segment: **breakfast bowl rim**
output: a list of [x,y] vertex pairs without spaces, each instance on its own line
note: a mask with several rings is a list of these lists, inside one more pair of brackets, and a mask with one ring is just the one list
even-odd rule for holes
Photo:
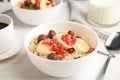
[[[86,57],[90,57],[89,56],[94,54],[97,53],[98,48],[100,41],[100,40],[97,34],[92,28],[88,27],[86,26],[88,25],[84,25],[82,24],[77,22],[67,21],[57,21],[55,22],[51,22],[42,24],[37,26],[28,32],[28,33],[25,38],[24,43],[26,50],[28,55],[31,55],[38,59],[40,59],[45,61],[54,62],[59,62],[60,63],[67,62],[65,63],[70,62],[74,62],[78,61],[82,59],[85,59]],[[88,29],[93,33],[94,33],[95,36],[97,40],[97,44],[95,50],[89,54],[88,54],[85,56],[77,59],[67,60],[52,60],[44,58],[43,58],[32,53],[28,48],[27,42],[28,38],[29,37],[31,32],[33,32],[36,28],[41,27],[47,25],[54,24],[58,24],[59,23],[69,23],[67,24],[71,23],[69,24],[75,24],[76,26],[76,24],[80,26],[82,26]]]

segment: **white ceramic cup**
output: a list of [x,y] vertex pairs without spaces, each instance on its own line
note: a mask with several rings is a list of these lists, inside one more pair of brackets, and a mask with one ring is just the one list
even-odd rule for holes
[[120,22],[120,0],[91,0],[89,1],[88,14],[88,21],[92,24],[96,26],[112,26]]
[[[12,46],[13,44],[14,35],[13,32],[14,34],[13,25],[13,21],[11,17],[7,15],[3,14],[0,14],[0,22],[8,24],[9,25],[4,28],[0,29],[0,54],[5,52],[9,50]],[[0,27],[1,27],[1,26],[0,25]]]

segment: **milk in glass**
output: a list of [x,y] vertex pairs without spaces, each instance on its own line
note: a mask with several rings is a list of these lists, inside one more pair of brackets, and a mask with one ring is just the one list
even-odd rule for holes
[[88,9],[89,7],[88,12],[88,17],[87,17],[89,22],[94,25],[105,26],[111,26],[116,24],[120,22],[120,0],[90,0],[89,3]]

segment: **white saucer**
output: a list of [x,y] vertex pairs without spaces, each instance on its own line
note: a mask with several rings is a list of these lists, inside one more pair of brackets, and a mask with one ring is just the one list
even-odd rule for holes
[[0,55],[0,60],[6,59],[10,57],[11,57],[19,52],[23,46],[23,39],[24,39],[22,35],[17,31],[13,31],[15,32],[15,36],[14,43],[11,47],[12,48],[7,51],[1,54]]

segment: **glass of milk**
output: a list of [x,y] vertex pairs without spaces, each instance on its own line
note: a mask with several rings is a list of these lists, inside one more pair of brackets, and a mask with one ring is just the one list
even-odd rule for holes
[[88,15],[87,18],[88,22],[92,24],[92,25],[99,26],[112,26],[118,24],[120,21],[120,0],[90,0],[89,2],[88,9],[89,7],[88,11]]

